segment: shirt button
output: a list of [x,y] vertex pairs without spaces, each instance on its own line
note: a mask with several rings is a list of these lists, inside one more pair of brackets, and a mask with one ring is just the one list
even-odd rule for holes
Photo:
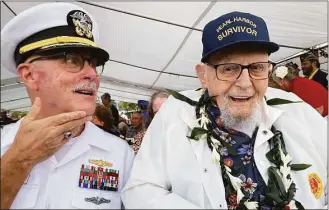
[[204,173],[207,173],[208,172],[207,168],[204,168]]
[[264,131],[263,129],[262,134],[266,135],[268,133],[265,129]]

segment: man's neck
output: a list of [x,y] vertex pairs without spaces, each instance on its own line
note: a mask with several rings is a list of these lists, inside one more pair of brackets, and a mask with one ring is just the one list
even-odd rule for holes
[[111,102],[110,102],[105,106],[108,108],[112,107],[111,106]]
[[297,77],[294,77],[289,81],[286,80],[285,86],[284,89],[289,92],[293,91],[292,90],[292,84],[293,80]]

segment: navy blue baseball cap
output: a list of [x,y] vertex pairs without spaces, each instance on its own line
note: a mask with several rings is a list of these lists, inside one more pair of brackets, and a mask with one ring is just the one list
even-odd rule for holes
[[263,47],[268,50],[269,54],[278,51],[279,45],[275,43],[270,41],[267,26],[264,20],[259,17],[249,13],[236,12],[232,12],[221,16],[205,25],[202,36],[203,52],[201,61],[206,62],[209,57],[215,53],[225,48],[238,44],[245,43],[264,46]]

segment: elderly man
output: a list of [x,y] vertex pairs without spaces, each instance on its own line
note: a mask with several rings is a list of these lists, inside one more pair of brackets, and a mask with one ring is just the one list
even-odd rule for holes
[[208,209],[258,209],[322,208],[326,205],[327,159],[326,121],[313,109],[304,102],[273,106],[268,104],[276,104],[288,101],[275,99],[270,95],[265,95],[269,77],[274,66],[269,60],[269,54],[279,50],[278,44],[270,42],[266,24],[263,19],[249,13],[233,12],[222,16],[208,23],[203,30],[203,65],[197,66],[197,73],[204,89],[179,93],[173,92],[154,118],[144,137],[142,145],[136,157],[130,178],[122,193],[123,202],[127,208]]
[[24,83],[31,101],[33,104],[28,115],[11,127],[1,138],[1,209],[16,208],[24,209],[31,208],[47,209],[72,208],[112,208],[116,209],[121,208],[120,193],[128,177],[134,155],[132,149],[121,139],[101,130],[90,122],[93,113],[95,109],[96,95],[100,81],[99,76],[110,56],[106,51],[96,46],[98,35],[98,28],[92,17],[81,8],[73,4],[63,3],[51,3],[39,5],[22,12],[12,19],[1,31],[1,62],[9,70],[17,74]]
[[319,83],[324,87],[327,89],[328,89],[328,82],[327,78],[328,74],[320,70],[320,64],[318,59],[313,53],[309,52],[301,58],[302,64],[302,69],[303,73],[308,79],[313,80]]

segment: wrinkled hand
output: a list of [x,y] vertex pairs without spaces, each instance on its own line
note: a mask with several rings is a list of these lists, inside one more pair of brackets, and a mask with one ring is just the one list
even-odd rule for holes
[[90,117],[88,117],[84,111],[78,111],[67,113],[63,113],[58,115],[52,116],[42,119],[38,119],[39,114],[41,109],[41,100],[37,97],[34,102],[29,113],[25,116],[21,123],[18,131],[16,135],[12,146],[10,149],[20,160],[32,167],[40,162],[44,161],[51,156],[63,146],[69,139],[64,138],[63,132],[70,131],[82,125],[88,121]]

